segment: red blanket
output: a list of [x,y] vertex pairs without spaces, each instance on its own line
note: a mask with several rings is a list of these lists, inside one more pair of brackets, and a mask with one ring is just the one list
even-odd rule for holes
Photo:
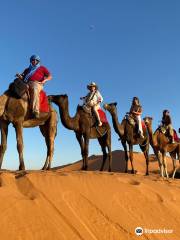
[[176,130],[174,128],[174,140],[175,142],[179,142],[179,140]]
[[45,92],[42,90],[40,93],[40,105],[39,109],[40,107],[40,112],[49,112],[49,106],[48,99]]
[[98,109],[98,114],[99,112],[100,119],[102,123],[108,123],[107,118],[105,113],[102,109]]
[[141,121],[142,127],[142,129],[146,129],[146,125],[145,125],[144,121]]

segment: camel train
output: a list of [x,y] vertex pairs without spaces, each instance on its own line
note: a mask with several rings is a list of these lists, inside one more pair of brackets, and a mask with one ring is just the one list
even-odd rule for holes
[[[50,170],[54,151],[54,142],[57,132],[57,113],[50,103],[49,104],[49,111],[41,114],[38,118],[32,118],[32,113],[30,109],[30,104],[28,91],[24,92],[23,96],[19,97],[9,88],[4,94],[0,96],[0,118],[1,134],[0,157],[0,169],[7,146],[8,127],[11,122],[14,127],[16,133],[17,147],[19,158],[19,170],[25,170],[25,167],[23,153],[23,128],[27,128],[39,126],[41,132],[46,142],[47,150],[46,160],[42,169],[45,170]],[[146,159],[146,175],[149,175],[149,145],[151,145],[158,160],[160,171],[160,176],[168,178],[168,174],[166,160],[166,155],[169,151],[173,164],[173,171],[172,178],[174,178],[177,168],[176,161],[180,159],[180,143],[170,143],[168,137],[158,129],[153,134],[152,127],[152,118],[148,117],[144,117],[143,135],[143,139],[137,135],[137,123],[133,120],[125,117],[120,124],[118,120],[117,107],[117,103],[112,103],[110,104],[104,104],[104,109],[110,113],[114,129],[120,140],[124,149],[125,155],[125,172],[128,173],[128,159],[130,159],[131,165],[131,173],[134,174],[135,172],[133,164],[133,145],[138,144]],[[82,160],[83,158],[82,170],[88,170],[88,157],[89,139],[97,139],[101,147],[103,155],[103,160],[100,170],[101,172],[104,168],[105,163],[108,158],[108,171],[112,170],[111,136],[111,128],[106,119],[102,122],[102,126],[98,126],[96,116],[90,112],[86,111],[82,106],[77,106],[77,111],[74,117],[70,117],[69,112],[69,104],[67,95],[50,95],[49,100],[51,103],[55,103],[58,107],[61,121],[64,127],[74,131],[81,150]]]
[[133,145],[138,144],[144,154],[146,161],[146,175],[150,174],[148,173],[149,156],[149,144],[153,149],[154,153],[158,161],[160,170],[160,176],[168,178],[169,177],[167,169],[166,158],[166,154],[169,153],[172,160],[173,166],[173,170],[172,177],[174,179],[177,168],[176,162],[178,159],[180,163],[180,142],[170,143],[169,138],[161,129],[159,126],[153,134],[152,127],[152,117],[147,117],[143,118],[145,126],[143,129],[144,135],[143,139],[136,137],[135,124],[128,119],[124,118],[120,124],[118,120],[117,109],[117,103],[116,103],[104,104],[104,109],[108,111],[111,114],[113,126],[115,131],[118,135],[124,149],[125,155],[126,165],[125,172],[127,172],[128,161],[127,144],[129,147],[129,155],[131,163],[132,168],[131,172],[134,173],[133,160]]

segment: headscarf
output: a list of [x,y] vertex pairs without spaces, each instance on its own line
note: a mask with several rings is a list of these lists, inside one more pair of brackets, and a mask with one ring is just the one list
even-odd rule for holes
[[29,78],[33,75],[40,66],[40,62],[38,62],[35,66],[31,64],[33,63],[30,63],[28,70],[28,72],[25,77],[24,80],[26,82],[27,82]]

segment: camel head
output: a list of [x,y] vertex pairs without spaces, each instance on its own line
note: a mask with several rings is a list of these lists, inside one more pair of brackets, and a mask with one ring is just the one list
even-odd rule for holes
[[116,105],[117,107],[117,102],[113,102],[115,103],[104,104],[103,107],[103,108],[111,113],[111,114],[116,113],[117,113],[117,109]]
[[68,97],[65,93],[65,95],[49,95],[48,97],[49,101],[53,102],[54,103],[59,106],[66,105],[64,104],[68,103]]
[[152,126],[152,123],[153,119],[154,118],[150,117],[147,116],[143,118],[144,122],[146,126]]

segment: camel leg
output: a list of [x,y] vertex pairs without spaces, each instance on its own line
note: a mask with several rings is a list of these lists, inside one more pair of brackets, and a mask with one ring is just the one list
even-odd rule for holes
[[106,143],[108,151],[108,155],[109,165],[108,171],[111,172],[112,166],[112,157],[111,142],[111,132],[109,132],[106,139]]
[[102,164],[100,170],[101,171],[103,171],[104,167],[107,157],[106,147],[103,140],[103,136],[102,138],[98,138],[98,141],[101,147],[103,154],[103,159]]
[[79,143],[81,150],[81,154],[83,162],[83,166],[82,166],[81,170],[85,170],[85,166],[84,153],[84,142],[81,134],[77,133],[76,132],[76,137]]
[[176,154],[179,160],[178,152],[176,151],[174,151],[169,153],[172,160],[173,168],[172,179],[174,179],[177,168],[176,163],[177,159],[176,158]]
[[45,139],[46,141],[47,151],[47,155],[45,163],[42,169],[43,170],[50,170],[51,166],[51,164],[54,152],[54,137],[48,137],[48,135]]
[[149,175],[149,155],[147,150],[143,152],[146,160],[146,175]]
[[146,175],[149,175],[149,146],[147,145],[144,147],[140,145],[139,145],[145,157],[146,161]]
[[57,129],[55,124],[55,126],[51,126],[44,124],[46,125],[39,126],[40,128],[41,133],[42,133],[45,138],[47,149],[47,155],[45,163],[42,169],[42,170],[46,170],[46,169],[50,170],[51,166],[51,164],[54,152],[54,142],[56,135],[56,133]]
[[112,157],[111,144],[108,144],[107,149],[108,147],[108,155],[109,163],[109,167],[108,171],[111,172],[112,166]]
[[156,157],[157,157],[160,170],[160,176],[163,177],[164,177],[164,167],[162,161],[162,155],[160,151],[158,151],[156,155]]
[[45,132],[45,126],[43,125],[41,126],[39,126],[41,132],[45,138],[45,140],[47,148],[47,153],[46,160],[42,169],[42,170],[46,170],[48,166],[49,162],[49,142]]
[[131,167],[132,168],[131,173],[134,174],[135,173],[133,163],[133,145],[131,144],[129,144],[129,153],[130,157]]
[[124,149],[125,159],[125,173],[129,172],[128,171],[128,157],[127,146],[126,142],[122,141],[121,142],[122,144]]
[[7,143],[8,127],[8,123],[4,121],[1,121],[1,138],[0,153],[0,170],[1,168],[3,159],[5,151],[6,151],[7,147]]
[[48,153],[49,159],[49,163],[47,167],[47,170],[50,170],[51,169],[51,165],[54,152],[54,139],[52,138],[49,139]]
[[106,147],[104,146],[102,147],[103,157],[103,161],[101,166],[100,171],[103,171],[104,167],[107,157]]
[[164,151],[162,154],[163,165],[164,167],[164,172],[166,176],[166,178],[169,178],[167,170],[167,166],[166,155]]
[[173,170],[172,179],[174,179],[177,168],[176,163],[176,158],[172,158],[173,166]]
[[19,160],[20,164],[19,166],[19,170],[25,170],[25,168],[23,156],[23,128],[21,123],[18,123],[14,124],[14,125],[16,132],[17,148],[19,156]]
[[88,170],[88,158],[89,144],[89,139],[85,134],[84,139],[84,161],[85,163],[84,170]]

